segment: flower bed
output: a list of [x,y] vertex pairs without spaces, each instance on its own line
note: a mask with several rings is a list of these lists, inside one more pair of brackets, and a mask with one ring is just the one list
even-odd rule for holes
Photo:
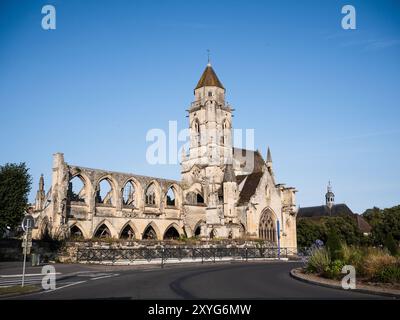
[[338,246],[317,247],[313,249],[304,270],[307,273],[314,274],[325,278],[338,280],[342,279],[345,275],[341,270],[345,265],[349,265],[355,267],[357,283],[372,284],[383,286],[390,286],[391,288],[400,289],[400,257],[391,255],[388,250],[379,248],[364,247],[366,248],[349,246],[341,244]]

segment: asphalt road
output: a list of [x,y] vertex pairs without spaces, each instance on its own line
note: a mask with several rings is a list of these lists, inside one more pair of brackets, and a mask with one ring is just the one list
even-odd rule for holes
[[86,271],[72,277],[57,281],[57,289],[18,297],[13,299],[147,299],[295,299],[377,299],[384,298],[379,296],[328,288],[305,283],[291,278],[289,274],[291,269],[300,266],[295,262],[254,262],[252,263],[225,263],[202,265],[197,264],[183,265],[166,265],[163,270],[158,266],[143,268],[109,268],[104,273],[104,269]]

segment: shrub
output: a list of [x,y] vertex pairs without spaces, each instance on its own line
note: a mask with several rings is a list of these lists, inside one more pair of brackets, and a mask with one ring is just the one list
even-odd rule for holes
[[328,236],[327,243],[326,243],[329,254],[332,260],[335,260],[343,258],[341,256],[342,244],[338,235],[336,232],[330,232]]
[[351,265],[355,267],[356,269],[359,268],[363,261],[363,253],[360,248],[346,245],[347,244],[343,244],[341,248],[341,250],[340,255],[345,265]]
[[398,264],[393,264],[395,265],[391,265],[383,267],[382,269],[378,271],[374,277],[374,280],[379,282],[388,283],[400,283],[400,265]]
[[326,270],[330,263],[331,262],[330,257],[328,251],[324,248],[320,248],[315,250],[314,250],[309,258],[307,266],[307,271],[309,272],[322,274]]
[[399,250],[398,246],[391,233],[388,233],[386,237],[384,245],[386,245],[385,246],[393,256],[395,256],[397,255]]
[[323,275],[328,278],[335,279],[339,278],[341,276],[341,272],[343,267],[345,264],[343,261],[339,260],[334,260],[329,266],[328,265],[324,271]]

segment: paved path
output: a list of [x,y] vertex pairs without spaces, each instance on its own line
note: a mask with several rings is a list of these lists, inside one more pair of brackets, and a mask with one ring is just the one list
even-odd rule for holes
[[[17,299],[231,299],[235,298],[250,299],[381,299],[385,297],[322,287],[301,282],[290,277],[289,271],[300,264],[295,262],[252,262],[250,263],[230,263],[179,265],[166,265],[163,270],[159,266],[137,267],[80,266],[82,271],[68,278],[57,281],[57,289],[18,297]],[[70,265],[70,268],[80,268],[75,265]]]

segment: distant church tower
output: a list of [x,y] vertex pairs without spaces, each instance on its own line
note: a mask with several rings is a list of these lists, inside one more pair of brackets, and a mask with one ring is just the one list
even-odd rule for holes
[[44,178],[42,173],[39,180],[39,189],[38,189],[35,201],[35,210],[38,211],[42,210],[44,208],[45,202],[45,197],[44,182]]
[[332,189],[330,181],[329,182],[327,188],[327,192],[325,196],[326,200],[326,206],[331,209],[333,207],[334,203],[334,192],[333,194]]

